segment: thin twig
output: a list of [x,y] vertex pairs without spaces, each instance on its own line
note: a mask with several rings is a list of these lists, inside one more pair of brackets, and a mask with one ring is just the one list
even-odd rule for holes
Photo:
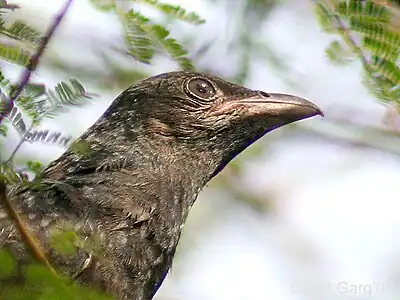
[[33,236],[25,224],[22,220],[12,204],[9,200],[7,196],[6,189],[6,185],[4,179],[0,178],[0,203],[9,216],[15,224],[17,228],[21,235],[22,239],[27,247],[32,253],[34,257],[38,262],[42,263],[47,266],[54,275],[57,275],[56,271],[53,268]]
[[16,89],[12,94],[9,100],[9,104],[4,112],[0,116],[0,125],[4,118],[4,117],[8,116],[14,106],[15,102],[21,94],[25,87],[29,82],[31,76],[33,72],[36,69],[45,50],[54,33],[60,24],[66,13],[71,5],[73,0],[67,0],[67,1],[63,8],[58,15],[54,19],[53,23],[43,37],[41,42],[36,52],[31,57],[28,64],[25,69],[21,77],[20,82]]
[[10,156],[5,163],[6,164],[8,164],[12,162],[12,160],[16,154],[17,152],[25,141],[27,135],[30,133],[34,126],[34,122],[32,122],[32,124],[30,126],[21,137],[20,140],[16,146],[13,150]]

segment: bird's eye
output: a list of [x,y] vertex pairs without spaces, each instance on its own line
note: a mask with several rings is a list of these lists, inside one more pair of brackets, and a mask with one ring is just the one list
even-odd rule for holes
[[187,82],[186,87],[187,92],[196,97],[205,100],[209,100],[213,98],[216,94],[216,90],[213,84],[209,81],[205,79],[201,78],[193,78]]

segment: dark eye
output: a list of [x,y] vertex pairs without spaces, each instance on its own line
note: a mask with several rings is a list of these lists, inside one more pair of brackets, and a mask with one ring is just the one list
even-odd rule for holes
[[199,78],[196,78],[189,80],[186,85],[186,88],[188,92],[192,95],[204,100],[208,100],[212,98],[216,95],[216,91],[212,83],[209,81],[205,79]]

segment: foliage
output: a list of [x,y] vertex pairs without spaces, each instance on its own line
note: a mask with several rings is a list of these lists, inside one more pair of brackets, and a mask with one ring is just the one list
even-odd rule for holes
[[68,299],[84,300],[88,299],[99,300],[110,300],[114,298],[89,288],[79,285],[73,282],[68,278],[55,276],[51,273],[49,269],[42,265],[35,263],[30,264],[26,266],[23,273],[25,281],[24,287],[22,290],[18,281],[4,281],[2,284],[2,280],[13,278],[18,271],[16,261],[12,254],[5,250],[0,250],[0,282],[2,285],[2,289],[0,289],[0,300],[16,300],[29,299],[33,300]]
[[174,39],[168,37],[170,33],[165,27],[157,24],[150,24],[150,20],[137,12],[131,11],[123,16],[126,24],[126,37],[128,44],[130,54],[137,59],[148,64],[153,57],[157,46],[162,47],[184,70],[192,70],[193,67],[189,59],[186,57],[187,53],[179,43]]
[[[125,13],[120,7],[120,2],[116,0],[105,1],[97,0],[91,0],[93,5],[106,12],[114,12],[120,17],[125,33],[125,38],[128,50],[128,54],[137,60],[144,63],[151,63],[154,56],[159,50],[163,50],[185,70],[193,70],[193,65],[187,56],[187,52],[177,40],[171,37],[168,29],[164,25],[157,24],[134,8]],[[157,0],[147,0],[139,1],[131,0],[132,4],[146,4],[156,9],[169,17],[196,25],[203,24],[205,21],[195,13],[191,12],[190,13],[180,6],[163,3]]]
[[[21,95],[16,100],[15,104],[8,116],[9,122],[3,122],[0,126],[0,134],[6,138],[9,124],[13,126],[24,141],[55,143],[66,146],[70,143],[72,137],[66,136],[60,132],[45,129],[39,130],[34,130],[43,118],[53,117],[73,106],[80,106],[87,103],[86,99],[92,99],[95,94],[88,93],[77,79],[72,78],[69,82],[59,82],[53,90],[42,84],[32,83],[27,83]],[[123,22],[126,39],[129,54],[140,62],[149,63],[160,48],[170,55],[183,69],[194,69],[191,61],[186,57],[187,53],[175,39],[171,38],[168,29],[164,26],[157,24],[134,9],[125,12],[120,9],[120,1],[112,0],[108,1],[92,0],[92,4],[104,12],[112,12],[117,14]],[[26,66],[33,52],[29,50],[39,47],[42,40],[41,33],[20,21],[7,25],[0,17],[0,34],[17,41],[21,44],[0,44],[0,58],[22,66]],[[150,6],[170,17],[197,25],[205,22],[197,14],[187,11],[180,6],[172,5],[154,0],[130,1],[134,4],[141,4]],[[3,75],[0,68],[0,89],[1,103],[6,109],[9,102],[8,95],[12,95],[13,90],[17,85],[12,83]],[[16,9],[3,1],[2,6],[6,12],[8,8]],[[32,123],[30,127],[26,125],[28,117]],[[25,47],[28,42],[29,48]]]
[[400,38],[400,33],[391,25],[392,11],[390,6],[376,3],[370,0],[364,1],[355,0],[343,1],[329,1],[321,0],[316,2],[316,12],[320,25],[325,32],[339,35],[343,39],[333,41],[326,50],[326,54],[333,63],[341,65],[345,65],[357,58],[361,61],[364,73],[363,75],[365,86],[379,99],[387,103],[395,104],[397,107],[400,103],[400,69],[398,65]]
[[[0,35],[7,37],[19,43],[21,45],[16,45],[12,43],[0,42],[0,58],[8,61],[22,66],[26,66],[28,62],[31,55],[33,48],[37,46],[40,41],[40,33],[35,29],[19,21],[17,21],[8,26],[5,23],[1,18],[0,23]],[[5,1],[1,5],[6,6]],[[26,45],[29,47],[22,47],[22,45]]]

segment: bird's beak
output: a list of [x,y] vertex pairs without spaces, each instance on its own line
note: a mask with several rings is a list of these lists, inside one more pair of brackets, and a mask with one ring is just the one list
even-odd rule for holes
[[297,96],[286,94],[256,92],[258,93],[249,97],[225,102],[212,113],[217,114],[224,114],[239,110],[245,111],[244,112],[245,117],[269,117],[279,119],[282,123],[280,124],[285,124],[304,119],[317,115],[323,116],[323,113],[320,108],[313,103],[303,98]]
[[278,117],[300,120],[317,115],[323,116],[323,113],[320,108],[313,103],[303,98],[296,96],[287,94],[271,93],[267,94],[263,93],[259,93],[260,96],[247,98],[237,101],[237,103],[246,106],[249,114],[253,115],[265,114]]
[[317,115],[324,115],[318,106],[303,98],[291,95],[274,93],[270,94],[258,91],[250,91],[247,95],[243,97],[225,101],[216,106],[209,114],[229,120],[232,130],[226,132],[230,132],[234,135],[231,137],[232,143],[232,149],[226,152],[223,160],[211,177],[219,173],[225,166],[231,160],[251,144],[260,138],[265,134],[284,125]]

